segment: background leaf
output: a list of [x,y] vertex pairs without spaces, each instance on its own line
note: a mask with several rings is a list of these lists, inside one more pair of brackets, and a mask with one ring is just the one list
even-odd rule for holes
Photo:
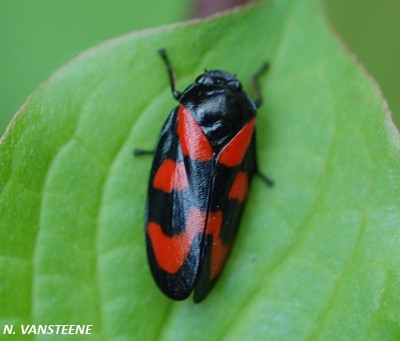
[[[399,338],[399,219],[399,140],[381,99],[365,74],[348,58],[328,31],[318,8],[312,0],[293,1],[287,0],[244,9],[211,20],[128,35],[88,51],[61,69],[33,95],[17,116],[0,145],[0,303],[0,318],[2,323],[89,323],[94,325],[94,339],[186,340],[311,339],[393,340]],[[146,186],[150,159],[132,157],[134,147],[153,148],[162,122],[175,104],[171,97],[164,66],[155,52],[159,47],[166,47],[178,75],[178,86],[181,90],[206,68],[221,68],[236,72],[247,88],[249,76],[266,58],[272,62],[271,72],[261,81],[265,102],[258,115],[259,158],[262,170],[276,181],[274,189],[266,188],[255,178],[238,239],[221,280],[207,299],[197,306],[192,301],[172,302],[162,296],[152,281],[146,263],[144,247],[143,216]]]
[[60,0],[56,1],[48,0],[15,0],[0,2],[0,44],[1,48],[0,61],[0,129],[0,136],[4,133],[6,127],[13,115],[29,95],[48,75],[81,51],[95,44],[130,31],[176,22],[186,17],[190,3],[186,0],[171,0],[167,1],[153,0],[115,0],[111,2],[107,0]]
[[400,66],[398,62],[400,59],[400,44],[398,44],[397,33],[400,32],[400,22],[398,18],[400,14],[400,2],[395,0],[390,0],[382,2],[377,2],[373,0],[326,0],[326,8],[333,25],[337,31],[349,47],[360,59],[368,71],[375,79],[381,88],[387,100],[397,127],[400,127],[400,97],[398,96],[399,90]]
[[[171,0],[167,2],[160,0],[115,0],[111,2],[107,0],[88,0],[84,2],[76,0],[37,0],[33,2],[29,0],[0,1],[0,45],[3,49],[0,58],[0,136],[4,132],[13,115],[32,91],[54,70],[80,51],[88,47],[126,32],[173,22],[186,18],[192,1],[182,0]],[[395,123],[400,126],[400,103],[398,79],[400,78],[400,49],[395,32],[400,32],[400,22],[398,18],[400,11],[400,2],[396,0],[386,0],[382,3],[371,0],[323,0],[332,25],[353,52],[357,54],[371,75],[376,79],[388,101]]]

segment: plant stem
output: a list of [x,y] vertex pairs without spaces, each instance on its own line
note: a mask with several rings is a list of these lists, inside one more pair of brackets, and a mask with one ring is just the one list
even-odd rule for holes
[[198,0],[194,1],[194,5],[192,11],[192,17],[204,17],[212,14],[216,12],[224,10],[243,4],[247,2],[246,0]]

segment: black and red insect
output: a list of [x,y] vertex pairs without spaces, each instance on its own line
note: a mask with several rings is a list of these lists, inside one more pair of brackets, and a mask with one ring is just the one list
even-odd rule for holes
[[[167,67],[173,97],[180,103],[172,112],[163,126],[155,152],[150,176],[146,214],[146,234],[147,250],[150,267],[155,280],[162,292],[172,299],[183,300],[194,291],[194,301],[199,302],[205,298],[215,283],[220,274],[231,248],[238,229],[253,174],[259,174],[256,156],[255,123],[256,112],[262,101],[257,80],[268,67],[265,63],[251,80],[257,97],[253,101],[242,88],[241,84],[235,76],[223,70],[207,70],[192,84],[182,92],[176,91],[173,71],[165,50],[161,49],[159,53]],[[267,177],[261,176],[268,185],[273,184]]]

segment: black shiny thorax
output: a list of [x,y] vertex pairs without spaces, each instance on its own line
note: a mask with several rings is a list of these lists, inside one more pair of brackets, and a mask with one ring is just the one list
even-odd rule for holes
[[[247,93],[242,90],[240,82],[232,75],[224,71],[217,70],[209,71],[197,78],[195,83],[186,88],[179,98],[179,102],[184,106],[189,109],[195,119],[202,128],[216,152],[220,150],[249,120],[255,116],[257,107],[254,102]],[[218,78],[212,76],[217,74]],[[220,77],[221,75],[226,77]]]

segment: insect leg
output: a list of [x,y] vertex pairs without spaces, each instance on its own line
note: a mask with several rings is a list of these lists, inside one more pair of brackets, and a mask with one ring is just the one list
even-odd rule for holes
[[135,149],[133,152],[133,155],[136,156],[150,155],[154,155],[154,150]]
[[252,86],[256,97],[255,102],[257,108],[261,106],[262,102],[262,97],[259,85],[259,79],[261,75],[267,71],[269,67],[269,63],[267,62],[265,62],[257,72],[252,76],[251,80],[251,84]]
[[256,171],[256,175],[258,175],[261,179],[268,187],[272,187],[274,185],[274,181],[270,178],[269,177],[262,173],[258,170]]
[[174,98],[178,101],[181,96],[181,94],[180,92],[176,90],[175,83],[175,81],[173,69],[170,63],[165,49],[163,48],[159,50],[158,51],[159,55],[160,55],[164,62],[167,68],[170,83],[171,91],[172,93]]
[[258,160],[256,154],[256,131],[254,131],[254,132],[250,147],[250,150],[252,154],[254,165],[253,171],[254,173],[252,174],[259,176],[264,183],[265,184],[269,187],[273,187],[274,181],[270,178],[261,172],[259,167]]

